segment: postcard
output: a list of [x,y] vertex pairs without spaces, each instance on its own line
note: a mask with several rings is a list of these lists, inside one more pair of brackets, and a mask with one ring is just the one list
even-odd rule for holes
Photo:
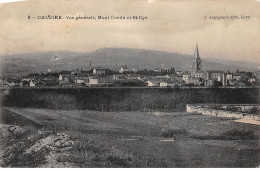
[[215,168],[259,168],[260,116],[259,110],[260,62],[260,0],[252,0],[136,0],[0,0],[0,167],[7,168]]

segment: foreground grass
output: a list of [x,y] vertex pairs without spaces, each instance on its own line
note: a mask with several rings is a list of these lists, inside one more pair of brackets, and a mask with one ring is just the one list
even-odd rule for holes
[[[121,147],[119,147],[115,144],[107,143],[109,137],[104,137],[100,135],[88,134],[83,134],[79,132],[71,132],[72,139],[76,142],[73,147],[70,151],[70,156],[62,156],[59,158],[59,162],[65,162],[74,163],[80,167],[117,167],[121,168],[138,167],[167,167],[166,161],[162,157],[156,156],[158,157],[152,156],[141,156],[126,149]],[[138,140],[141,141],[143,140]]]
[[[61,114],[55,111],[47,111],[34,120],[38,120],[49,118],[52,114],[55,116],[60,115],[67,118],[68,122],[63,122],[63,117],[60,121],[56,117],[43,123],[41,129],[36,126],[29,127],[26,125],[31,125],[29,121],[7,113],[5,121],[13,121],[8,124],[19,124],[23,131],[9,129],[10,136],[0,139],[3,143],[4,151],[4,162],[3,167],[125,167],[123,168],[132,167],[254,167],[259,166],[259,131],[259,127],[236,123],[232,124],[226,118],[218,118],[207,116],[181,114],[177,113],[170,114],[125,112],[115,113],[104,113],[107,122],[112,127],[104,127],[109,129],[101,131],[99,125],[103,115],[99,112],[88,112],[68,111]],[[54,149],[41,143],[42,147],[40,150],[26,153],[30,147],[34,146],[43,140],[50,139],[54,140],[56,136],[58,138],[58,148],[56,141],[51,143]],[[61,138],[63,142],[74,141],[68,148],[59,142]],[[38,110],[33,116],[38,116],[39,112]],[[62,138],[65,133],[67,138]],[[93,121],[88,125],[90,119]],[[31,111],[25,110],[24,113]]]
[[[23,127],[22,131],[11,131],[10,135],[1,139],[1,141],[4,145],[5,149],[3,159],[4,157],[4,163],[1,167],[59,167],[62,165],[48,165],[48,160],[45,158],[50,154],[51,150],[45,147],[36,152],[26,153],[30,147],[40,140],[52,136],[56,136],[60,133],[66,133],[71,141],[75,142],[72,146],[63,153],[56,153],[60,155],[55,159],[59,163],[67,163],[72,164],[69,166],[86,168],[89,167],[109,168],[150,167],[189,167],[204,166],[211,167],[216,166],[218,160],[225,163],[224,167],[235,166],[238,161],[245,162],[244,153],[249,152],[255,155],[254,151],[242,150],[237,153],[230,148],[224,147],[224,149],[207,145],[203,146],[189,142],[187,138],[191,137],[190,133],[183,129],[165,130],[159,135],[168,138],[175,137],[176,142],[173,143],[161,142],[157,140],[147,139],[140,139],[133,141],[124,141],[122,138],[117,140],[106,135],[92,134],[81,132],[78,130],[51,130],[49,129],[42,131],[29,127]],[[252,131],[246,132],[235,130],[231,130],[220,135],[228,137],[228,141],[245,140],[251,140],[257,138],[252,135]],[[214,152],[222,155],[226,155],[226,150],[230,152],[232,157],[227,163],[210,155]],[[204,161],[195,160],[195,158],[203,159]],[[209,159],[203,155],[209,155]],[[209,164],[209,160],[214,163]],[[183,138],[178,139],[179,136]]]
[[[70,149],[63,153],[57,158],[57,162],[62,163],[71,163],[75,167],[100,167],[104,168],[113,167],[127,168],[132,167],[167,167],[165,161],[160,157],[149,156],[148,158],[143,158],[145,157],[139,155],[133,154],[125,149],[117,147],[107,143],[108,137],[104,137],[100,135],[94,134],[89,134],[81,133],[77,131],[69,130],[71,131],[66,130],[66,134],[68,134],[71,140],[75,142]],[[51,150],[45,146],[38,151],[33,151],[29,153],[25,152],[32,146],[41,140],[49,136],[57,135],[56,130],[48,130],[40,131],[31,127],[24,127],[20,129],[20,127],[15,126],[17,131],[19,129],[21,131],[11,132],[8,127],[9,135],[5,137],[1,137],[1,143],[5,149],[3,157],[3,163],[2,167],[29,167],[31,168],[48,166],[46,156],[50,154]],[[54,165],[50,167],[58,167]]]

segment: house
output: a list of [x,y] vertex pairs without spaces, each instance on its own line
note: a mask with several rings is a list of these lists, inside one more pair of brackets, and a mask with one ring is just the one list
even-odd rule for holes
[[34,80],[30,80],[29,85],[29,87],[35,87],[35,83]]
[[4,80],[0,80],[1,84],[1,87],[9,87],[7,82]]
[[232,80],[233,78],[233,77],[232,73],[228,73],[226,76],[227,80]]
[[224,72],[225,71],[206,71],[206,79],[209,80],[218,80],[219,75],[220,76],[223,76]]
[[213,81],[215,80],[205,80],[205,86],[210,87],[214,86],[213,85]]
[[60,74],[58,80],[61,81],[68,81],[71,75],[69,74]]
[[129,75],[125,75],[125,78],[129,80],[141,80],[141,79],[140,75],[136,74],[127,74]]
[[89,83],[87,84],[92,85],[96,85],[100,82],[99,81],[97,77],[89,77]]
[[159,83],[160,85],[160,87],[167,87],[167,82],[165,81],[163,81]]
[[30,77],[25,77],[20,80],[22,81],[27,81],[34,80],[36,78],[33,76],[28,76]]
[[84,77],[75,77],[75,83],[79,84],[83,84],[88,82],[88,79]]
[[152,71],[159,72],[163,71],[160,69],[162,68],[156,68]]
[[256,78],[254,77],[250,77],[249,79],[248,77],[248,82],[252,83],[256,81]]
[[241,74],[235,73],[237,74],[233,74],[233,79],[237,80],[237,81],[241,80],[242,77]]
[[166,81],[161,81],[160,83],[160,87],[174,87],[175,85],[174,81],[168,80],[164,80]]
[[177,76],[178,75],[182,75],[183,72],[181,71],[176,71]]
[[[76,76],[75,75],[67,74],[60,74],[58,80],[60,88],[61,87],[73,87],[73,84],[74,86]],[[56,84],[55,85],[56,87]]]
[[[206,71],[206,86],[212,86],[214,80],[217,81],[221,82],[222,85],[225,86],[227,85],[227,74],[223,71]],[[211,80],[213,81],[210,81]]]
[[114,73],[113,78],[114,81],[121,80],[126,80],[126,79],[125,75],[119,74],[120,75],[115,75]]
[[159,87],[160,85],[160,80],[156,79],[150,79],[146,81],[148,87]]
[[223,86],[226,86],[227,84],[227,80],[226,75],[224,72],[223,74],[218,76],[218,80],[217,81],[221,82]]
[[11,87],[15,86],[15,82],[16,80],[5,77],[5,79],[3,80],[1,80],[1,87]]
[[217,81],[221,83],[223,85],[221,86],[226,86],[228,84],[227,81],[227,74],[223,71],[206,71],[205,82],[205,86],[211,87],[212,85],[213,87],[214,81]]
[[189,83],[197,86],[201,86],[205,84],[205,81],[203,77],[193,77],[195,76],[191,77],[190,78],[189,82],[190,81]]
[[172,68],[157,68],[152,71],[159,72],[170,73],[171,69]]
[[119,73],[130,72],[130,71],[127,67],[126,65],[122,65],[119,70]]
[[182,75],[178,75],[176,78],[177,82],[182,83],[183,83],[183,76]]
[[76,77],[75,75],[75,79],[74,82],[78,84],[83,84],[86,83],[84,84],[88,83],[89,79],[88,81],[88,77],[89,77],[87,73],[80,73],[79,75],[78,73]]
[[20,83],[20,87],[30,87],[30,81],[21,81]]
[[186,73],[184,74],[183,74],[182,78],[185,83],[188,84],[190,83],[190,74]]
[[106,71],[105,69],[98,68],[94,68],[93,70],[93,74],[96,75],[103,75],[107,72]]
[[198,78],[205,78],[205,72],[203,71],[195,71],[197,72],[193,72],[192,75],[193,77]]
[[[75,83],[76,77],[75,75],[65,74],[60,74],[58,80],[60,83],[65,82]],[[51,80],[53,80],[52,78]]]
[[167,73],[167,75],[161,76],[156,76],[156,78],[165,79],[170,79],[170,77]]
[[38,87],[58,87],[59,85],[59,81],[57,80],[52,79],[54,80],[40,80],[36,82],[35,81],[35,86]]

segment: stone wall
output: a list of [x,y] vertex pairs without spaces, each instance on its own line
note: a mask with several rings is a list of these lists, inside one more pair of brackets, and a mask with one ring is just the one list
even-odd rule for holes
[[231,118],[242,119],[242,118],[255,120],[260,121],[260,116],[258,115],[249,114],[238,112],[229,111],[213,109],[208,108],[204,107],[201,107],[201,105],[193,105],[187,104],[186,107],[186,111],[189,113],[201,113],[203,115],[207,115],[219,117],[224,117]]

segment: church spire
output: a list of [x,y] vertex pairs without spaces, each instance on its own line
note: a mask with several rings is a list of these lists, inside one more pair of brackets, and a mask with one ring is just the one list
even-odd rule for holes
[[195,58],[200,58],[199,53],[198,44],[196,42],[195,54]]
[[196,43],[195,53],[194,58],[193,65],[193,69],[195,72],[200,71],[202,70],[201,65],[201,61],[199,53],[198,44]]

